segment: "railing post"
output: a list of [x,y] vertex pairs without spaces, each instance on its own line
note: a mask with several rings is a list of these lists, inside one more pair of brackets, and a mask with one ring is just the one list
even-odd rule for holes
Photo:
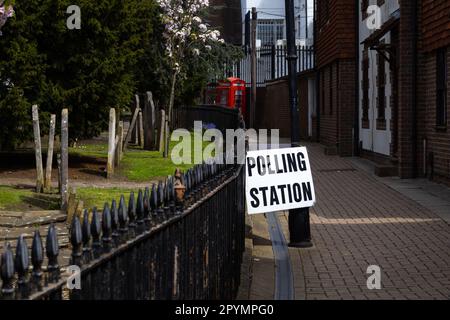
[[47,268],[48,274],[48,282],[53,283],[60,279],[60,270],[58,260],[59,250],[59,246],[56,229],[54,225],[55,224],[51,224],[48,230],[46,241],[46,252],[48,260],[48,264]]
[[32,265],[33,265],[32,274],[33,291],[38,291],[42,290],[42,277],[43,273],[42,270],[42,265],[44,258],[44,254],[42,240],[38,229],[34,232],[31,251]]
[[2,295],[2,299],[7,300],[13,299],[15,290],[14,287],[14,262],[13,253],[10,244],[8,243],[4,251],[1,256],[1,277],[3,282],[1,291]]

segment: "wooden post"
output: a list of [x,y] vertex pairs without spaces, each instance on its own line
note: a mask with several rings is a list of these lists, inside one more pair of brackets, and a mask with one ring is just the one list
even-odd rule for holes
[[133,130],[133,129],[136,125],[138,114],[140,110],[138,108],[136,109],[135,109],[130,126],[127,132],[123,146],[123,150],[126,150],[127,146],[128,143],[131,137]]
[[153,100],[152,94],[149,90],[146,94],[146,98],[144,106],[143,114],[144,130],[144,150],[154,150],[155,146],[155,125],[156,121],[155,116],[155,108]]
[[142,109],[139,113],[139,146],[144,147],[144,135],[143,120],[143,116]]
[[33,104],[32,109],[32,115],[33,127],[35,147],[36,169],[37,173],[36,184],[36,192],[40,193],[42,191],[44,183],[44,179],[42,159],[41,146],[40,130],[39,121],[38,106]]
[[111,107],[110,111],[109,120],[109,125],[108,146],[108,150],[107,171],[107,177],[108,179],[112,177],[114,173],[114,158],[116,139],[115,140],[116,135],[115,131],[116,127],[116,118],[115,109]]
[[62,192],[62,188],[61,171],[61,154],[59,153],[57,153],[57,159],[58,175],[58,190],[60,194]]
[[76,213],[77,207],[76,195],[76,191],[74,188],[70,188],[68,196],[67,213],[67,217],[66,224],[69,226],[71,226],[73,218]]
[[51,190],[52,165],[53,161],[54,142],[55,136],[56,119],[56,115],[52,114],[50,120],[49,137],[47,153],[47,160],[46,164],[45,181],[44,188],[45,192],[50,192]]
[[63,109],[61,115],[61,193],[62,209],[65,210],[67,209],[68,193],[68,186],[69,182],[68,175],[68,138],[69,134],[68,129],[68,109]]
[[159,152],[163,153],[164,152],[165,136],[165,129],[166,125],[165,124],[166,121],[165,110],[163,109],[160,110],[159,127],[159,137],[158,146]]
[[120,161],[122,160],[122,156],[123,152],[122,153],[123,139],[123,121],[119,121],[117,134],[116,137],[116,144],[115,163],[116,167],[119,167],[120,165]]

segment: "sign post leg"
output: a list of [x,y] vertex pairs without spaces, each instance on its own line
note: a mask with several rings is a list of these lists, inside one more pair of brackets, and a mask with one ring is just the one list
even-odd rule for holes
[[[297,69],[296,71],[297,55],[295,41],[295,29],[294,6],[294,0],[285,0],[286,23],[287,31],[287,48],[288,52],[287,56],[288,66],[289,90],[289,98],[291,114],[291,139],[292,147],[298,147],[300,143],[300,116],[298,100]],[[289,222],[290,242],[289,246],[294,247],[312,247],[310,232],[309,213],[309,208],[304,209],[295,209],[289,211]]]
[[298,209],[289,210],[288,222],[289,226],[290,239],[289,246],[299,248],[305,248],[312,247],[310,227],[309,212],[309,208],[302,208]]

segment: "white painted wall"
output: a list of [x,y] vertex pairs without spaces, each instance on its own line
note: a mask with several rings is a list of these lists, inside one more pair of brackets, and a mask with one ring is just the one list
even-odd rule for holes
[[[386,100],[385,118],[386,120],[386,130],[376,130],[377,108],[377,89],[376,85],[377,77],[377,67],[376,58],[377,52],[374,50],[369,50],[369,114],[370,128],[366,129],[362,128],[362,96],[363,98],[362,81],[363,77],[362,68],[363,54],[364,46],[360,44],[359,79],[360,79],[359,88],[360,94],[359,103],[360,117],[359,115],[360,139],[363,149],[386,155],[390,155],[391,132],[390,122],[391,118],[391,108],[390,101],[392,89],[389,65],[388,61],[385,66],[386,78],[386,88],[385,86]],[[398,0],[387,0],[381,8],[381,21],[383,23],[389,19],[391,14],[399,8]],[[361,6],[360,1],[359,16],[360,25],[359,32],[359,44],[372,34],[375,31],[368,29],[366,20],[362,21]],[[390,33],[387,33],[383,39],[386,43],[390,43]]]

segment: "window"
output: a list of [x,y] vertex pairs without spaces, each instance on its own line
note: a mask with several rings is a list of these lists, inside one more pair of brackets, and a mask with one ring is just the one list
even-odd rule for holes
[[368,49],[365,49],[363,53],[362,68],[362,93],[363,91],[362,98],[362,127],[367,129],[368,127],[369,129],[369,60]]
[[446,48],[442,48],[437,51],[436,68],[436,126],[446,126],[447,122],[447,52]]
[[385,130],[386,128],[385,114],[386,102],[386,98],[385,89],[386,83],[385,64],[385,60],[382,54],[377,54],[378,69],[377,80],[378,91],[377,102],[377,130]]
[[276,44],[276,40],[284,39],[284,20],[280,19],[259,19],[257,27],[257,39],[261,40],[261,45],[263,46]]

